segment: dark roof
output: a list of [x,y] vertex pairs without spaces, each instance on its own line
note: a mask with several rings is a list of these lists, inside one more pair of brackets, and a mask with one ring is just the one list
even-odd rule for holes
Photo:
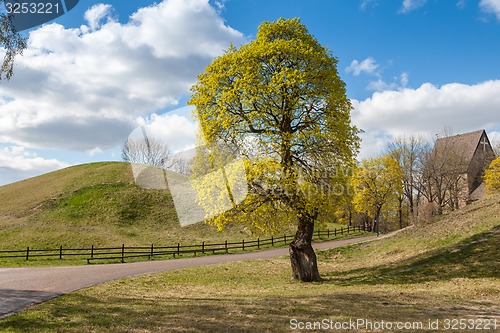
[[443,164],[452,164],[456,170],[462,173],[466,172],[482,137],[485,131],[483,130],[451,136],[437,139],[435,143],[433,154],[434,158],[441,160]]

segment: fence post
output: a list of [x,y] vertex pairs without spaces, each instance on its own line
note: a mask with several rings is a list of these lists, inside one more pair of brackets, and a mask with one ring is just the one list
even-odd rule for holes
[[62,257],[62,253],[63,247],[61,244],[59,251],[59,258],[61,261]]
[[150,253],[151,257],[149,258],[152,258],[154,254],[154,244],[151,244],[151,255]]
[[344,233],[343,227],[340,228],[341,234],[342,236]]
[[202,254],[206,253],[205,252],[205,243],[203,240],[202,245]]
[[26,260],[30,259],[29,258],[29,247],[27,247],[26,256]]
[[338,229],[334,228],[334,236],[337,236],[337,230]]
[[272,234],[271,239],[271,243],[274,248],[274,237]]
[[226,239],[225,241],[225,250],[227,254],[228,252],[228,243]]
[[327,237],[329,240],[330,236],[330,231],[328,227],[327,232]]
[[122,264],[124,261],[124,257],[125,247],[123,243],[122,245],[122,259],[121,257]]
[[258,238],[257,241],[258,249],[260,249],[260,238]]
[[177,248],[177,255],[180,256],[180,243],[178,243]]
[[94,246],[92,243],[91,250],[91,259],[93,259],[94,255]]
[[243,238],[242,243],[242,250],[245,250],[245,241]]
[[347,234],[349,234],[350,230],[350,226],[348,226],[347,229]]

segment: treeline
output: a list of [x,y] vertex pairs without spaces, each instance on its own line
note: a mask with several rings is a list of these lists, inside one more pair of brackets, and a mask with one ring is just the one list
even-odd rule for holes
[[[420,221],[425,221],[446,211],[458,209],[462,203],[467,201],[468,191],[467,180],[464,176],[464,166],[467,162],[466,157],[447,146],[446,140],[441,140],[439,147],[435,143],[430,143],[421,136],[400,136],[387,145],[385,151],[380,157],[365,159],[359,162],[353,171],[350,179],[349,190],[345,197],[343,205],[339,206],[336,215],[340,222],[347,223],[351,225],[362,225],[372,230],[384,232],[401,228]],[[497,158],[486,171],[484,177],[487,189],[491,191],[500,191],[500,159]],[[496,144],[495,151],[498,156],[500,145]]]

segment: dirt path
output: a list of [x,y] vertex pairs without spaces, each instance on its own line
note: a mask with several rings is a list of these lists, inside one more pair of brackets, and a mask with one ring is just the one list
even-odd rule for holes
[[[70,292],[116,279],[129,277],[138,275],[191,267],[237,261],[273,258],[288,255],[288,248],[279,248],[269,250],[237,254],[216,255],[192,258],[117,264],[56,267],[30,268],[0,268],[0,319],[23,310],[31,306]],[[354,243],[375,239],[377,236],[366,236],[357,238],[313,244],[315,250],[332,248]]]

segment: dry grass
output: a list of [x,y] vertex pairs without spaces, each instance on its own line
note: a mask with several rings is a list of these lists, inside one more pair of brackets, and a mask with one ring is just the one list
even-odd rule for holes
[[[389,322],[421,322],[426,326],[429,320],[440,320],[442,329],[445,319],[496,319],[500,325],[500,267],[497,259],[500,245],[500,198],[496,196],[478,203],[462,211],[448,215],[429,225],[415,227],[388,238],[319,253],[320,268],[323,278],[322,282],[306,284],[291,281],[288,258],[260,261],[232,263],[188,269],[115,281],[64,296],[23,313],[0,321],[0,329],[9,332],[39,331],[50,332],[291,332],[290,319],[305,321],[364,319]],[[369,331],[361,326],[356,332]]]

